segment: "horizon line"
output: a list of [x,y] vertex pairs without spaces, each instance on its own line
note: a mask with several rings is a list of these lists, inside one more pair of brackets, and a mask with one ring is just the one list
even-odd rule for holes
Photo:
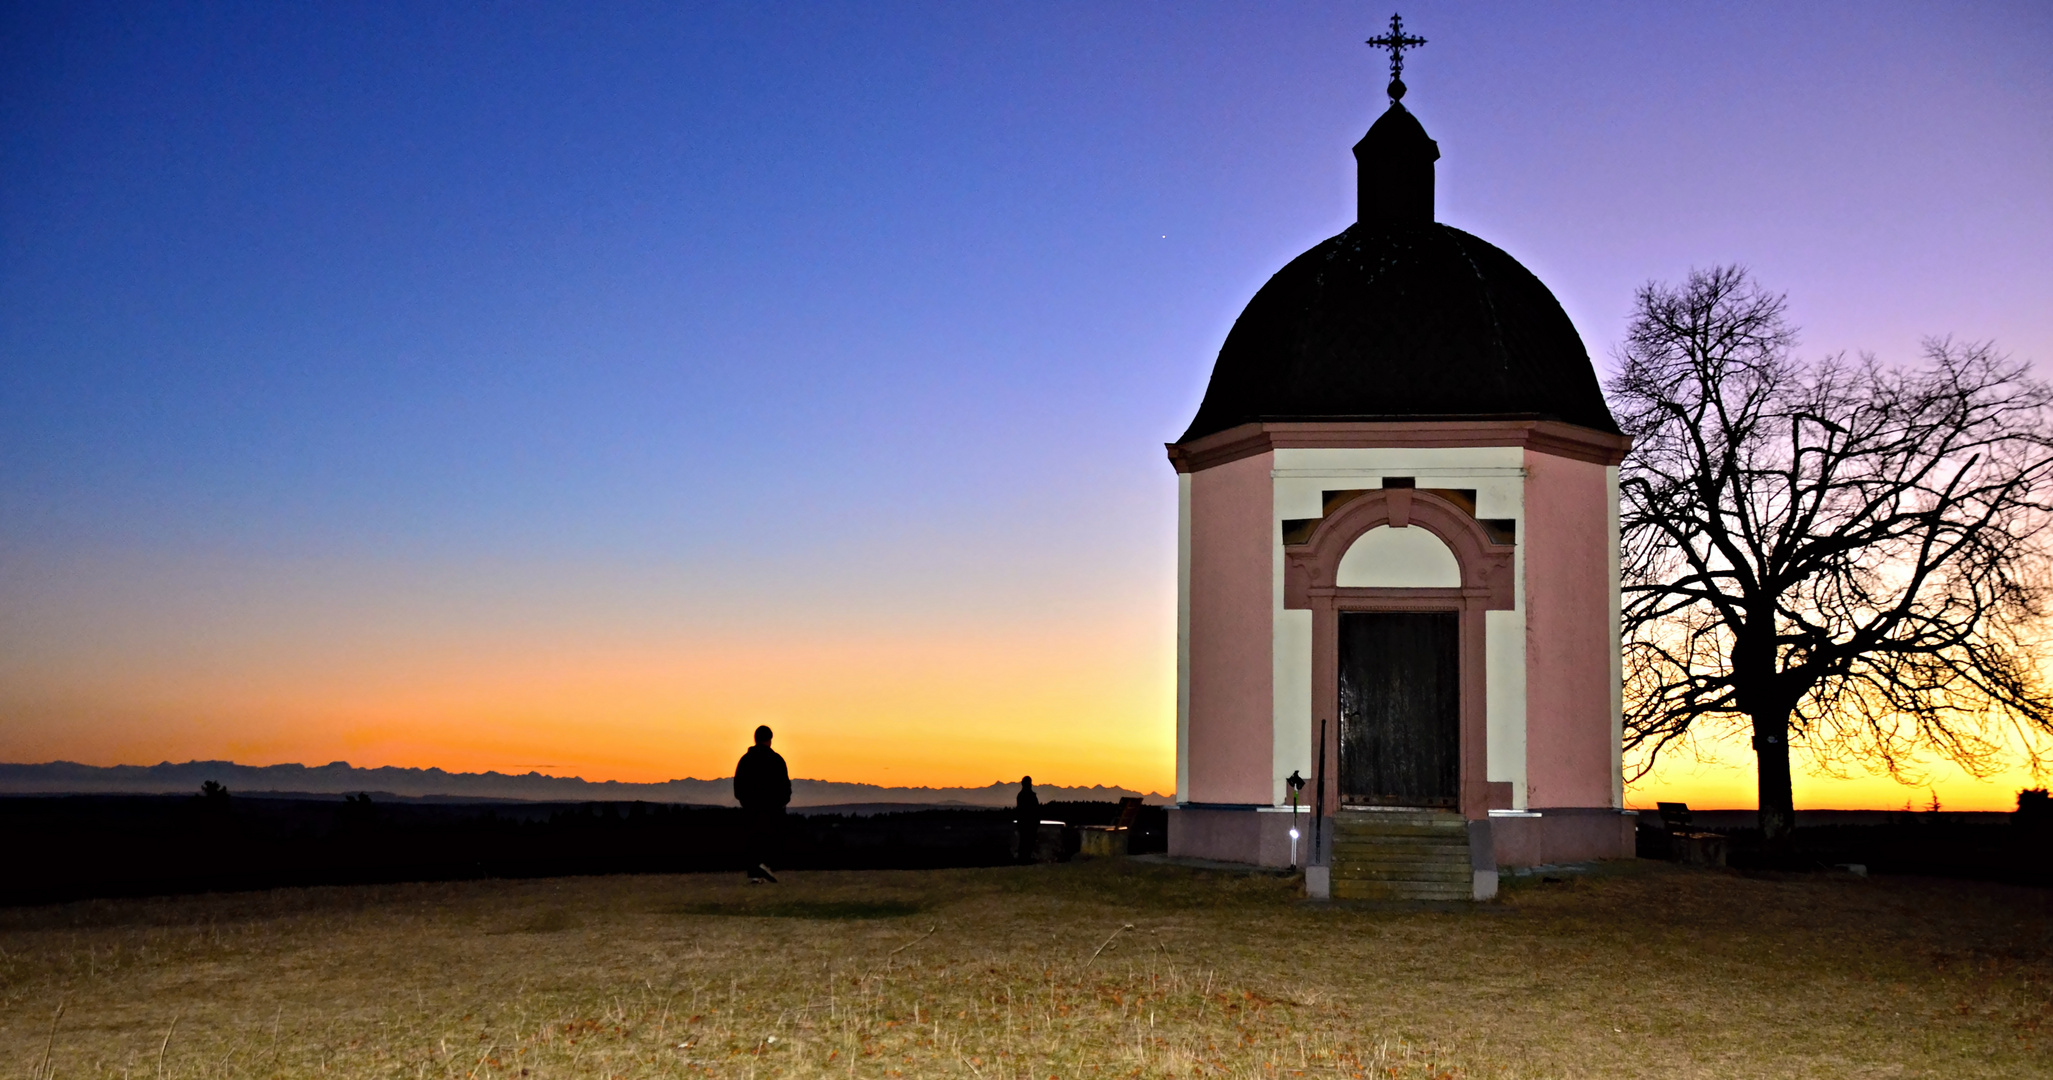
[[[319,765],[291,762],[258,765],[217,758],[195,759],[179,762],[166,759],[153,764],[131,764],[98,765],[66,759],[54,759],[40,762],[0,761],[0,768],[46,768],[58,766],[97,770],[179,768],[202,766],[222,766],[247,770],[290,769],[313,771],[338,768],[366,772],[386,771],[437,774],[452,777],[499,777],[509,779],[537,779],[598,785],[635,786],[657,786],[680,783],[715,783],[734,778],[730,775],[704,778],[689,776],[650,781],[606,779],[595,780],[576,775],[561,775],[532,770],[525,773],[512,773],[491,769],[480,771],[453,771],[437,766],[413,766],[391,765],[359,766],[340,759]],[[811,777],[792,777],[792,782],[850,785],[886,789],[942,791],[955,790],[983,790],[994,787],[1016,786],[1020,781],[1001,778],[986,784],[883,784],[872,781],[839,780]],[[1140,792],[1144,789],[1112,783],[1072,784],[1037,782],[1035,788],[1108,789]],[[1143,791],[1150,796],[1169,797],[1157,791]]]

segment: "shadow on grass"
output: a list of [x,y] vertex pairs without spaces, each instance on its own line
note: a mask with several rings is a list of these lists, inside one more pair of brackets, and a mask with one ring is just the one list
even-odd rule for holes
[[1212,908],[1272,910],[1290,907],[1300,901],[1301,884],[1295,877],[1206,870],[1112,859],[1056,865],[923,871],[807,872],[791,875],[784,884],[765,889],[745,888],[738,883],[691,881],[687,888],[714,887],[695,896],[671,898],[652,907],[656,914],[828,920],[864,920],[900,918],[983,901],[1105,904],[1137,911]]
[[1195,909],[1232,908],[1272,909],[1294,905],[1302,896],[1302,877],[1272,872],[1204,869],[1125,859],[1103,859],[1068,864],[995,871],[980,881],[992,892],[1022,897],[1039,896],[1060,901],[1098,902],[1137,908]]
[[922,903],[899,900],[781,900],[761,902],[695,902],[665,909],[669,914],[824,920],[861,920],[897,918],[917,914],[926,908]]
[[529,920],[523,924],[497,933],[542,934],[560,932],[577,928],[583,924],[567,910],[560,908],[550,908],[537,913]]

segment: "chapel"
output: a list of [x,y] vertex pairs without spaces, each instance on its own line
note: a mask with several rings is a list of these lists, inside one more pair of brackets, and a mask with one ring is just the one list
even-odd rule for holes
[[1626,449],[1580,335],[1547,287],[1503,249],[1434,218],[1436,143],[1403,103],[1403,50],[1423,43],[1393,17],[1389,34],[1369,41],[1392,52],[1388,107],[1357,145],[1357,221],[1285,265],[1253,296],[1224,341],[1196,416],[1167,454],[1178,475],[1177,802],[1170,814],[1171,855],[1277,867],[1302,865],[1313,896],[1452,899],[1494,896],[1499,869],[1632,855],[1633,816],[1622,807],[1618,464]]

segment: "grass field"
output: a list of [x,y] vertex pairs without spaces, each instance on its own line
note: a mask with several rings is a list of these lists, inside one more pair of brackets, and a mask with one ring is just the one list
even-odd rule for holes
[[1833,876],[1752,877],[1647,864],[1509,889],[1501,902],[1457,910],[1359,909],[1302,902],[1292,881],[1124,862],[992,870],[795,874],[783,886],[748,888],[735,876],[620,877],[319,889],[0,910],[0,1071],[21,1078],[351,1076],[437,1077],[838,1076],[1081,1077],[1098,1076],[1653,1077],[2011,1077],[2053,1075],[2053,893],[1960,882]]

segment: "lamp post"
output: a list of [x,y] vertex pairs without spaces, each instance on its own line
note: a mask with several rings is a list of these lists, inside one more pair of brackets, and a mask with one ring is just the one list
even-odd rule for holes
[[1297,824],[1297,816],[1299,812],[1301,793],[1307,782],[1296,769],[1285,781],[1288,790],[1292,813],[1292,821],[1288,833],[1291,843],[1291,867],[1299,866],[1297,850],[1301,834]]

